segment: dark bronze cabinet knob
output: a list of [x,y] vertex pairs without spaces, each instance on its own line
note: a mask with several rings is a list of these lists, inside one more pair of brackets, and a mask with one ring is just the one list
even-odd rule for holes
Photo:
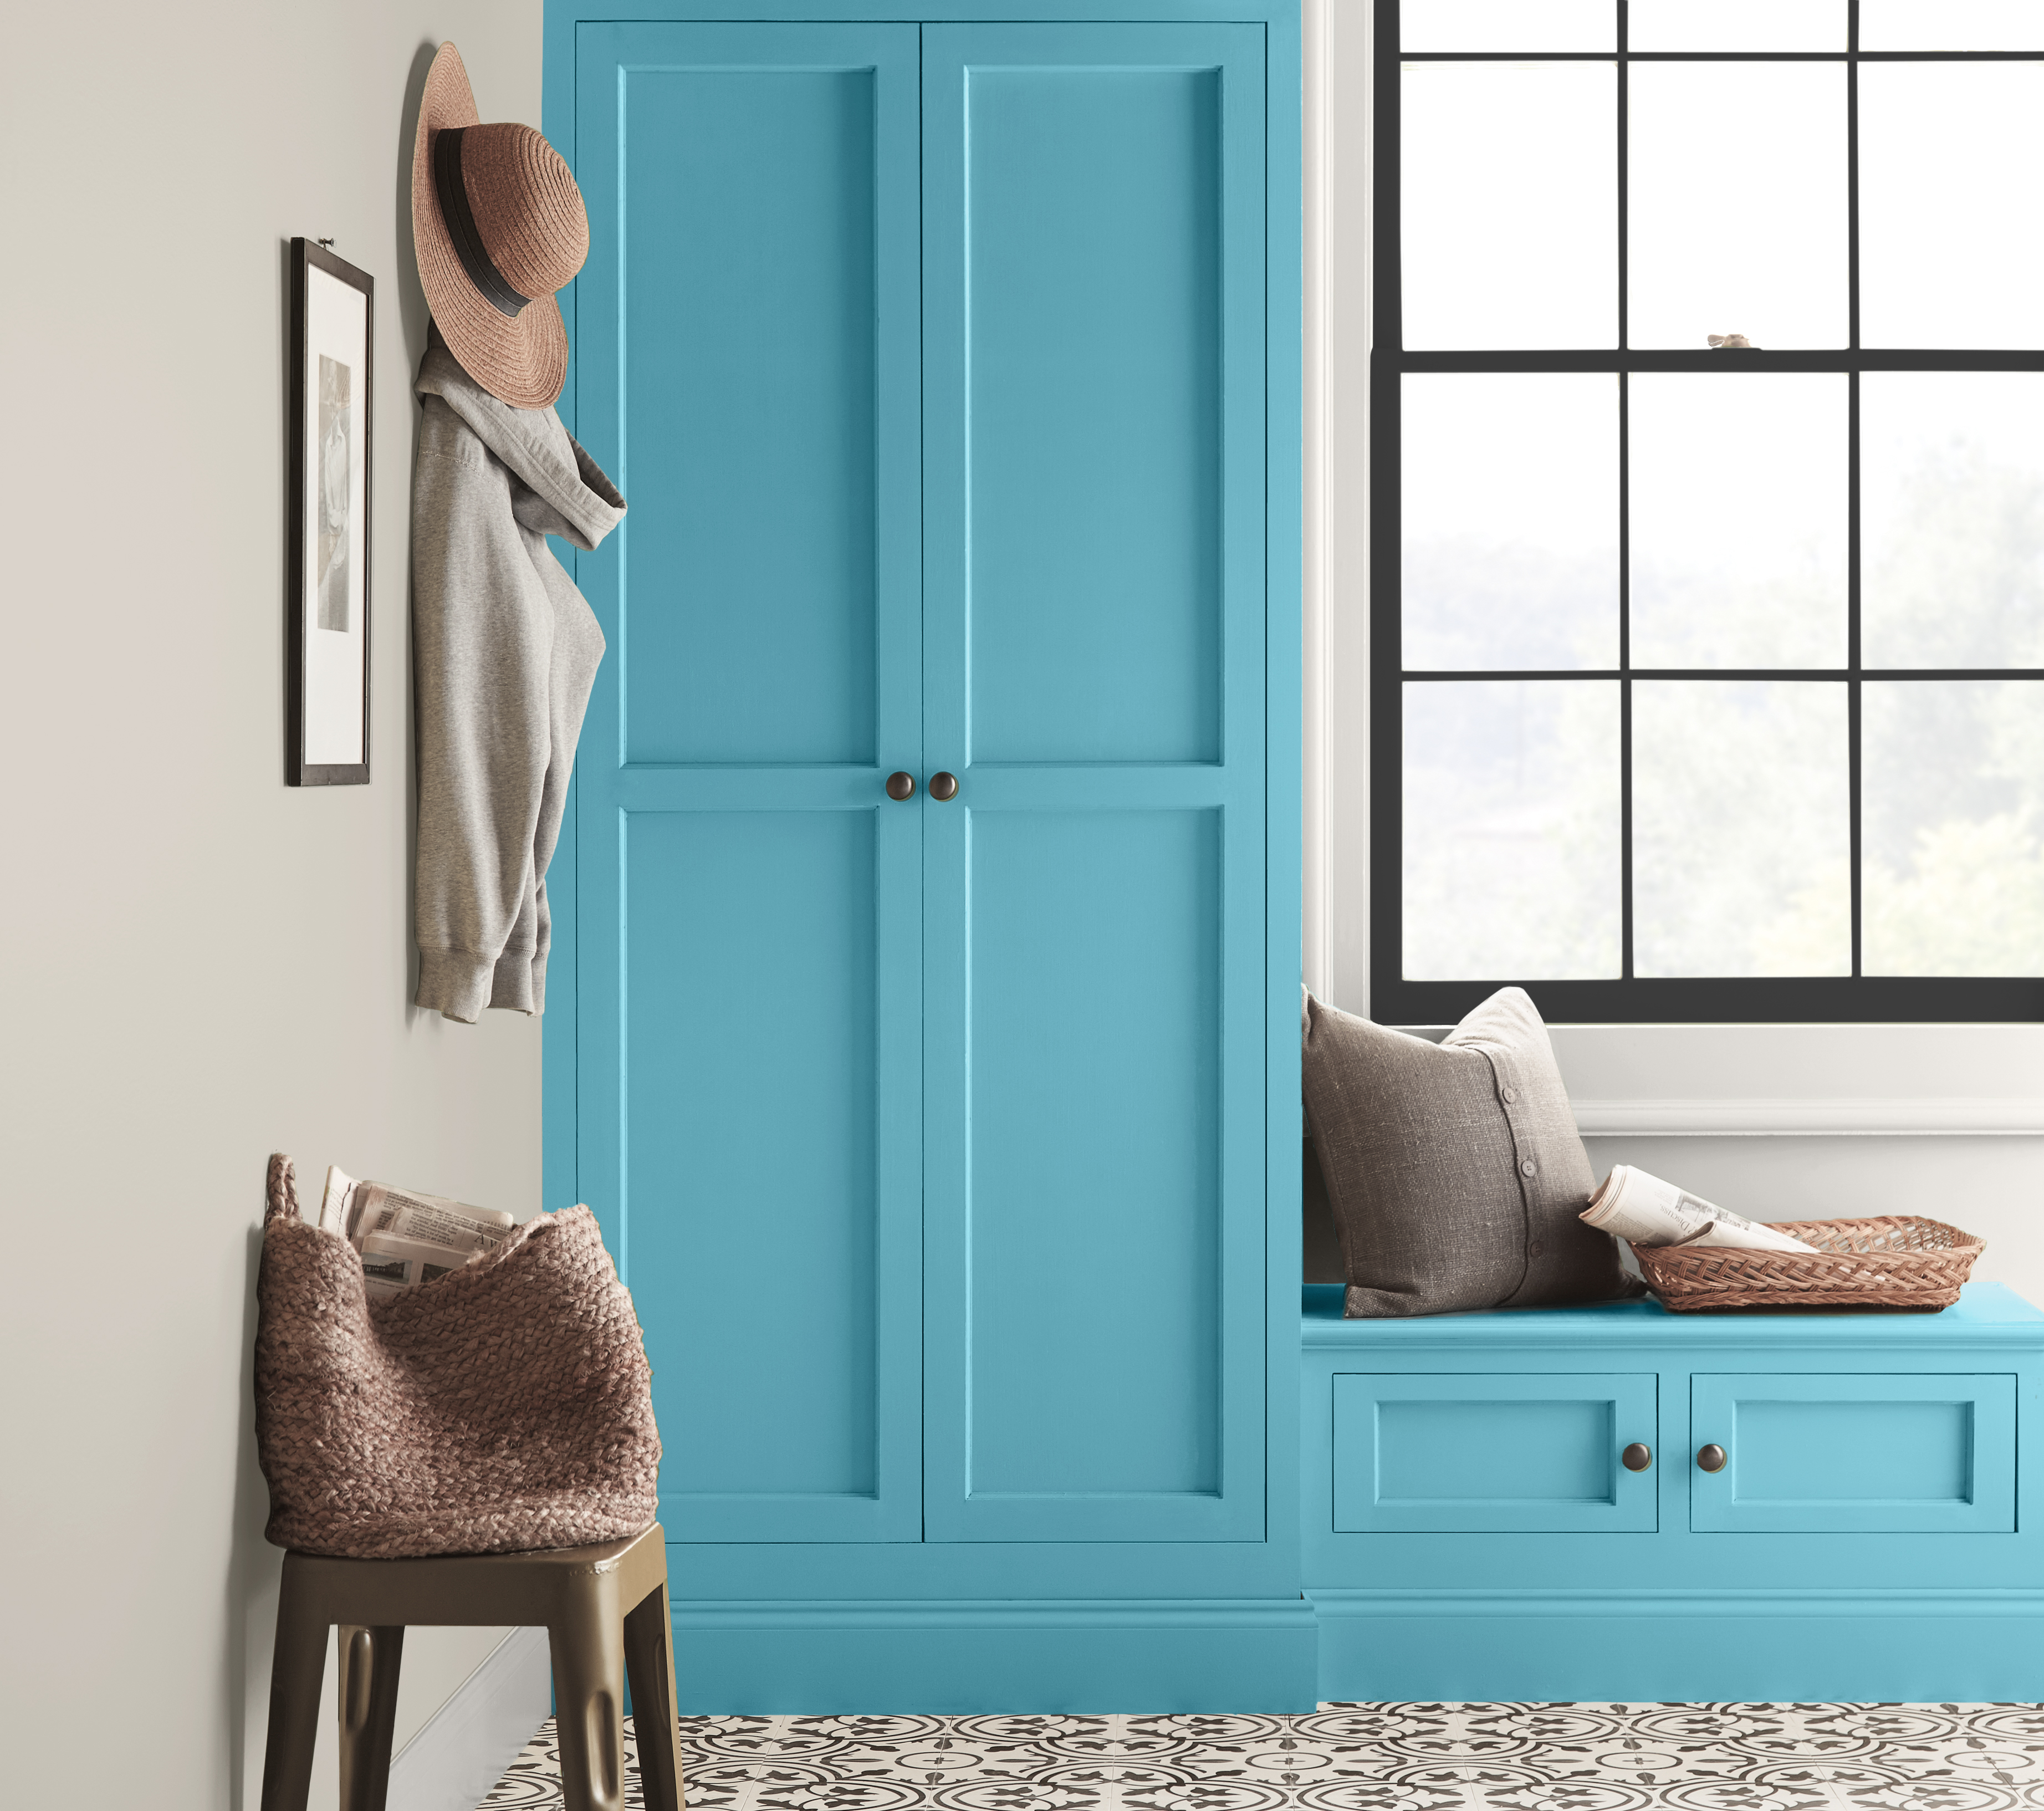
[[959,790],[959,782],[955,776],[948,771],[939,771],[931,777],[929,786],[930,796],[936,800],[946,801],[955,796]]
[[898,801],[906,800],[914,794],[916,782],[912,776],[906,771],[898,771],[889,775],[886,782],[886,790],[890,798]]
[[1652,1449],[1646,1444],[1636,1442],[1626,1445],[1620,1455],[1621,1463],[1627,1470],[1635,1472],[1644,1471],[1652,1463]]
[[1708,1444],[1699,1448],[1696,1456],[1699,1468],[1708,1473],[1716,1473],[1722,1470],[1727,1463],[1728,1455],[1723,1447],[1716,1444]]

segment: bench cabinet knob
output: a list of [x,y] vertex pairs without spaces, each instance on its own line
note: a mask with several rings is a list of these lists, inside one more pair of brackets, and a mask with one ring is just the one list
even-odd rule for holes
[[1722,1446],[1714,1443],[1706,1444],[1699,1448],[1696,1454],[1696,1463],[1700,1469],[1708,1473],[1715,1473],[1722,1470],[1727,1462],[1728,1455]]

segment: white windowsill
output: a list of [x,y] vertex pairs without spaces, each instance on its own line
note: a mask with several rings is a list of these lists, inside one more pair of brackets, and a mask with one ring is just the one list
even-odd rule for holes
[[1927,1096],[1914,1098],[1719,1098],[1627,1099],[1571,1098],[1580,1132],[1585,1136],[2044,1136],[2044,1100],[2031,1098]]
[[[2044,1136],[2044,1025],[1554,1025],[1549,1031],[1584,1136]],[[1438,1042],[1447,1026],[1404,1028]]]

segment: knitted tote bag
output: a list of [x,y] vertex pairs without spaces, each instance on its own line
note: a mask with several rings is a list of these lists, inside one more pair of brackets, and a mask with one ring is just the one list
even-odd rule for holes
[[271,1498],[267,1539],[281,1547],[332,1556],[379,1558],[542,1549],[629,1537],[656,1517],[659,1446],[650,1397],[651,1372],[633,1308],[586,1206],[526,1221],[490,1255],[372,1306],[366,1297],[359,1257],[347,1240],[300,1219],[292,1162],[281,1153],[270,1159],[255,1360],[256,1422],[259,1457]]

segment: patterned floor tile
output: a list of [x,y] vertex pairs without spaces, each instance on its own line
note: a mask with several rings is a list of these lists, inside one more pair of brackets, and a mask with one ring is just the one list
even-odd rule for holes
[[[1308,1715],[706,1717],[682,1719],[688,1804],[694,1811],[2044,1811],[2044,1706],[2029,1705],[1717,1704],[1329,1704]],[[560,1811],[559,1755],[551,1724],[544,1724],[485,1804]],[[642,1811],[631,1725],[627,1721],[628,1805]]]

